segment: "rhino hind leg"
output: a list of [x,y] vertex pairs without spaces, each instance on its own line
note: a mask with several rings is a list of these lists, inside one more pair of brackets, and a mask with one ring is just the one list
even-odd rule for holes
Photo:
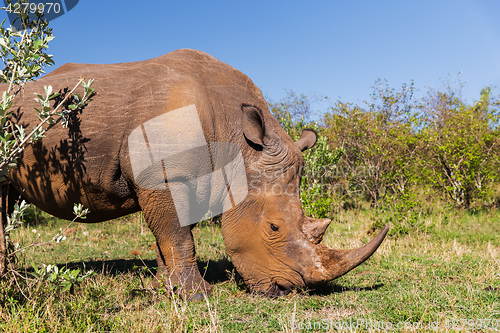
[[203,279],[198,268],[195,251],[194,239],[192,235],[190,226],[181,227],[171,200],[170,201],[163,190],[162,193],[149,193],[146,196],[140,195],[139,200],[145,219],[149,227],[156,239],[156,254],[158,266],[158,270],[155,278],[153,282],[153,287],[166,289],[170,293],[174,293],[184,298],[191,300],[202,300],[204,295],[209,295],[212,289],[211,285]]

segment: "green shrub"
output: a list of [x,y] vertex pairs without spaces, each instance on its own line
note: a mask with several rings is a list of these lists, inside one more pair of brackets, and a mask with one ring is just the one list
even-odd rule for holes
[[500,141],[498,125],[499,116],[498,109],[498,102],[492,102],[490,87],[482,90],[480,100],[468,106],[454,91],[430,91],[419,106],[422,111],[423,126],[420,135],[423,144],[420,153],[420,163],[422,167],[422,173],[427,183],[438,189],[450,199],[458,208],[475,209],[492,204],[494,200],[494,185],[498,180]]

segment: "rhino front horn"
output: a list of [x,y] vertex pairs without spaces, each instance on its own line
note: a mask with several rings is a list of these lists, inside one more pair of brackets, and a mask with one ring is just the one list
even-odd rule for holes
[[327,282],[337,278],[345,274],[359,265],[369,258],[378,248],[384,239],[389,229],[387,224],[380,233],[373,239],[370,242],[359,248],[350,250],[335,250],[321,244],[317,245],[318,247],[317,252],[321,268],[319,274],[312,278],[311,284]]

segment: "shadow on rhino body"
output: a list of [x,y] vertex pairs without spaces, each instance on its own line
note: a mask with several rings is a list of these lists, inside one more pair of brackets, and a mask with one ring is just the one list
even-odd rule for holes
[[[83,136],[81,129],[81,121],[80,117],[85,107],[67,116],[68,122],[67,135],[54,146],[48,149],[43,144],[43,139],[30,145],[27,149],[32,149],[33,153],[36,157],[35,162],[25,163],[21,156],[18,163],[17,169],[25,169],[28,176],[27,188],[19,189],[21,193],[27,191],[31,193],[35,193],[37,198],[53,198],[56,196],[50,175],[56,170],[58,175],[62,176],[62,181],[67,188],[64,194],[68,202],[82,191],[82,187],[90,185],[90,180],[85,181],[82,186],[82,181],[86,172],[85,160],[85,154],[87,150],[86,145],[91,139]],[[29,128],[27,124],[23,122],[23,114],[19,109],[12,116],[15,120],[15,122]],[[66,88],[59,91],[60,95],[54,99],[54,105],[58,105],[70,89]],[[64,105],[65,109],[73,101],[69,100]],[[51,126],[61,126],[58,121]]]

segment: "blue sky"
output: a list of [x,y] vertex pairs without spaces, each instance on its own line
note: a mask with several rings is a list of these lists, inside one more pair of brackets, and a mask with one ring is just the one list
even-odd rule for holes
[[[455,80],[461,71],[461,81],[465,84],[462,94],[469,102],[478,98],[481,88],[488,85],[500,87],[500,1],[425,0],[413,1],[400,0],[396,1],[293,1],[289,0],[245,1],[192,0],[188,1],[139,1],[81,0],[73,10],[51,22],[55,38],[49,46],[57,67],[67,62],[88,63],[109,63],[135,61],[152,58],[180,48],[192,48],[204,51],[246,73],[268,97],[277,100],[285,96],[285,89],[291,89],[298,93],[324,95],[347,102],[361,103],[370,97],[371,87],[378,78],[387,79],[392,88],[414,79],[417,88],[424,92],[429,87],[439,87],[441,80],[448,78]],[[1,13],[0,20],[7,16]]]

